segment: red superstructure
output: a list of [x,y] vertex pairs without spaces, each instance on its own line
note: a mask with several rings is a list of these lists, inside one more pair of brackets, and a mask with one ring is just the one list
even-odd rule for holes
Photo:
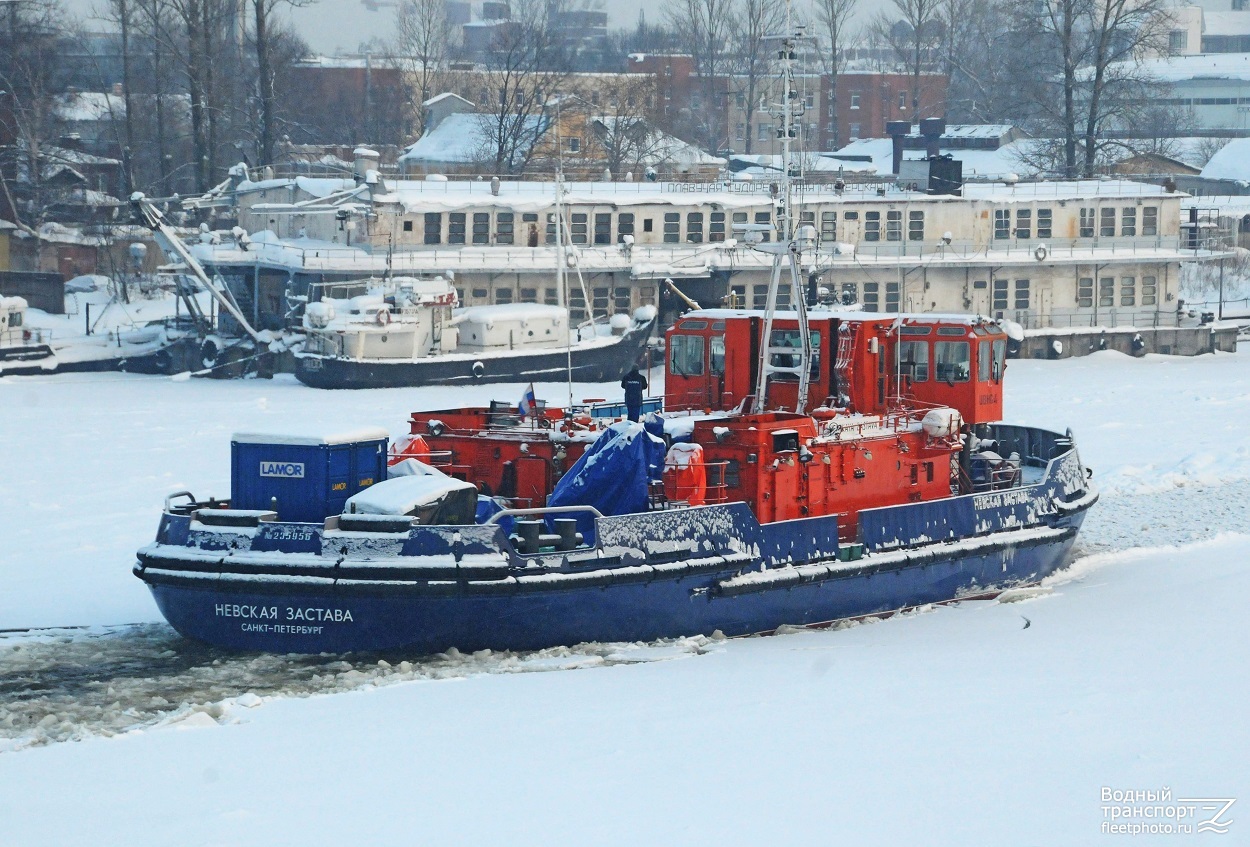
[[[948,315],[896,315],[819,311],[809,317],[812,351],[808,410],[794,411],[799,382],[792,372],[770,376],[764,413],[751,413],[765,319],[760,312],[717,309],[689,312],[667,333],[666,410],[694,413],[690,443],[665,474],[666,485],[655,493],[655,504],[747,502],[761,523],[836,514],[843,538],[853,538],[860,510],[938,499],[969,491],[973,485],[959,458],[965,434],[977,425],[1000,420],[1007,336],[996,324],[976,317]],[[601,420],[550,408],[523,420],[511,406],[414,413],[410,418],[411,439],[393,453],[393,462],[413,456],[453,476],[475,482],[484,494],[505,498],[515,508],[543,507],[559,479],[594,440]],[[796,367],[800,354],[797,315],[781,313],[774,320],[768,353],[775,367]]]
[[578,460],[595,435],[589,416],[566,417],[562,409],[542,409],[535,417],[522,418],[513,407],[496,404],[491,407],[413,413],[409,418],[410,438],[392,448],[390,465],[411,457],[426,463],[456,478],[474,482],[483,494],[506,498],[517,508],[540,508],[563,473]]
[[[976,424],[1001,420],[1003,374],[1007,337],[997,324],[973,316],[927,314],[886,316],[874,313],[817,311],[808,316],[813,354],[810,366],[809,412],[825,407],[851,410],[863,414],[882,414],[901,407],[945,406],[958,410],[966,424]],[[754,394],[765,316],[757,311],[717,309],[687,312],[667,334],[666,409],[733,410]],[[779,313],[773,323],[770,353],[774,365],[791,365],[799,346],[797,317],[792,313]],[[795,378],[778,375],[771,378],[764,408],[794,410],[798,386]]]

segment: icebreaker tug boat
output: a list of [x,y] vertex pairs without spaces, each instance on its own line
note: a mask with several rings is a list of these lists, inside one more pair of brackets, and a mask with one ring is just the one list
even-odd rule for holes
[[186,493],[169,498],[154,543],[139,551],[136,569],[172,626],[188,637],[231,648],[288,652],[537,648],[589,641],[630,641],[719,631],[731,636],[768,632],[784,625],[816,625],[1035,582],[1063,565],[1085,513],[1097,499],[1070,434],[1000,422],[1007,337],[995,322],[971,316],[840,312],[769,313],[722,309],[689,312],[668,332],[664,413],[636,423],[532,405],[414,413],[407,438],[393,445],[382,430],[329,437],[236,434],[232,446],[231,498],[201,501]]

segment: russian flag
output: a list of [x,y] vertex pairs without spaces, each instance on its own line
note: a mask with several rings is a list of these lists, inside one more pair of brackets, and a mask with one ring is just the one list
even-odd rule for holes
[[534,387],[531,382],[522,397],[518,405],[518,411],[521,416],[526,417],[533,415],[536,410],[536,403]]

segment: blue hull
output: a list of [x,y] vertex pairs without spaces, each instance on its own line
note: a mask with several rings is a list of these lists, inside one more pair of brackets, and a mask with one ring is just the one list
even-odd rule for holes
[[1061,568],[1076,536],[1072,533],[1045,544],[948,559],[867,575],[854,576],[734,596],[716,596],[708,590],[717,577],[730,577],[738,568],[718,574],[628,585],[559,590],[530,595],[417,597],[369,596],[353,590],[294,592],[287,585],[277,592],[156,584],[150,587],[163,616],[184,636],[234,649],[276,652],[320,652],[381,651],[403,648],[423,653],[443,651],[453,646],[466,651],[486,648],[524,650],[594,641],[647,641],[669,636],[721,633],[732,636],[773,630],[782,625],[808,625],[946,600],[981,589],[1031,583]]
[[760,524],[742,503],[597,518],[595,545],[564,553],[520,554],[498,526],[416,526],[391,532],[344,531],[337,524],[259,523],[240,528],[203,525],[193,515],[165,514],[155,543],[140,551],[135,573],[148,584],[164,617],[186,637],[233,649],[284,652],[414,651],[532,649],[591,641],[641,641],[719,631],[730,636],[770,631],[784,625],[810,625],[957,598],[964,594],[1038,581],[1064,565],[1087,509],[1097,501],[1078,457],[1067,438],[1036,430],[999,427],[999,440],[1019,439],[1023,455],[1050,455],[1033,483],[1024,487],[868,510],[859,514],[859,548],[839,544],[836,516]]

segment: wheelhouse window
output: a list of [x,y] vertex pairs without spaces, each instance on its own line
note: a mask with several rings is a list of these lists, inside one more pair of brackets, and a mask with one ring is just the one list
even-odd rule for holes
[[674,334],[670,337],[669,366],[670,373],[681,376],[698,376],[704,373],[704,340],[703,336]]
[[[770,357],[770,364],[774,367],[794,368],[799,366],[800,359],[801,337],[798,329],[782,329],[772,331],[770,342],[770,348],[793,348],[797,352],[791,353],[773,352]],[[810,373],[814,376],[819,373],[820,351],[820,335],[816,330],[809,333],[811,348]]]
[[929,378],[929,342],[920,340],[912,340],[899,343],[899,363],[902,376],[909,378],[913,382],[927,382]]
[[959,382],[967,382],[970,378],[970,345],[968,341],[937,341],[934,345],[934,356],[936,368],[936,377],[938,381],[950,383]]
[[725,359],[726,349],[724,335],[716,335],[709,338],[709,368],[711,373],[715,375],[723,375],[725,372]]

